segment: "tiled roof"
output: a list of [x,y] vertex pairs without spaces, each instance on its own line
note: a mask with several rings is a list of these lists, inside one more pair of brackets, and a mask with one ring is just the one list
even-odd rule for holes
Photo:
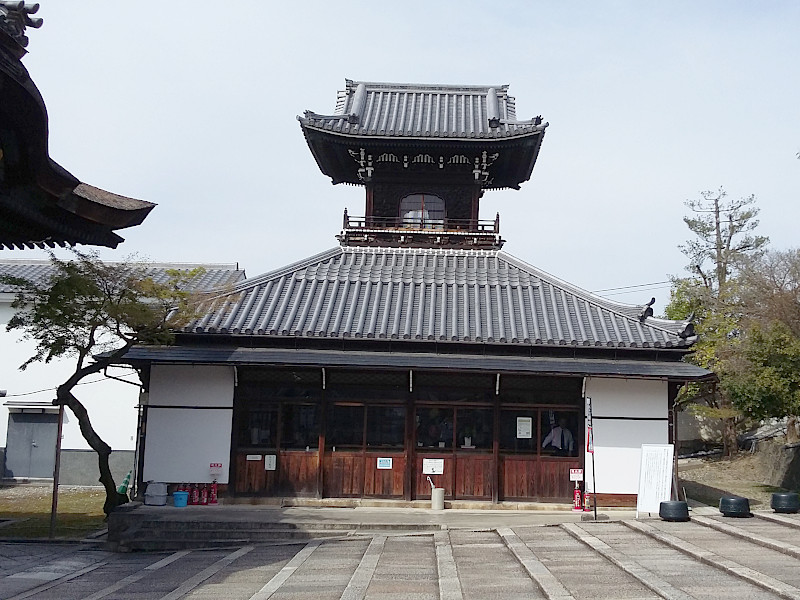
[[507,138],[540,133],[548,126],[538,117],[528,120],[517,121],[514,98],[508,95],[508,85],[486,86],[452,86],[355,82],[347,79],[345,90],[339,92],[335,113],[331,115],[323,115],[307,111],[299,120],[304,127],[354,136],[371,136],[413,138],[441,137],[462,139],[483,138]]
[[[190,288],[195,291],[206,291],[230,286],[245,280],[245,271],[239,268],[237,264],[223,264],[151,263],[146,270],[147,276],[151,277],[156,283],[166,283],[169,279],[168,271],[172,270],[187,271],[200,267],[204,268],[204,273],[189,281]],[[53,273],[53,268],[49,260],[8,260],[0,260],[0,275],[6,275],[38,282],[43,281]],[[0,293],[14,293],[14,287],[0,282]]]
[[203,316],[184,330],[197,333],[266,336],[340,337],[534,345],[561,345],[639,348],[688,348],[695,340],[694,336],[680,337],[686,323],[650,318],[639,320],[644,307],[613,303],[560,280],[499,250],[454,250],[341,247],[236,285],[232,291],[209,301]]

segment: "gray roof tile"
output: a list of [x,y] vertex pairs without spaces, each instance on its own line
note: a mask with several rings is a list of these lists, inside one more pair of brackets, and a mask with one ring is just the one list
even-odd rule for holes
[[339,92],[334,115],[323,115],[308,111],[299,119],[304,127],[353,136],[424,138],[436,137],[461,139],[484,138],[506,138],[539,133],[548,126],[539,118],[520,121],[516,119],[515,99],[508,95],[508,85],[486,86],[454,86],[357,82],[346,79],[346,89]]
[[237,284],[230,292],[216,296],[204,308],[204,316],[185,328],[187,332],[263,336],[291,336],[444,341],[525,345],[561,345],[639,348],[688,348],[696,339],[680,337],[686,323],[652,318],[639,322],[642,307],[615,303],[582,290],[498,250],[457,250],[338,247],[284,268]]
[[[189,282],[192,290],[197,291],[208,291],[233,285],[245,279],[245,271],[241,269],[235,264],[199,264],[177,263],[149,263],[145,272],[157,283],[166,283],[169,278],[168,271],[173,270],[188,271],[201,266],[205,272]],[[49,260],[0,259],[0,275],[7,275],[37,282],[42,282],[53,273],[53,268]],[[14,293],[14,287],[7,284],[0,283],[0,293]]]

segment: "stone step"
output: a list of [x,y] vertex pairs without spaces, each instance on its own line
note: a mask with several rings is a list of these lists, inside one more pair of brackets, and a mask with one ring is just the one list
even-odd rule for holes
[[287,522],[257,521],[240,521],[152,520],[144,518],[137,521],[137,527],[139,531],[188,531],[197,530],[201,531],[256,530],[270,531],[275,530],[318,531],[326,530],[337,531],[366,530],[377,531],[432,531],[441,529],[441,525],[437,524],[372,523],[350,522]]
[[105,548],[112,551],[158,551],[192,549],[201,549],[221,547],[233,547],[251,544],[305,544],[314,539],[327,538],[331,539],[344,537],[343,532],[323,531],[299,532],[295,530],[282,531],[278,530],[255,530],[249,531],[242,530],[238,531],[222,531],[206,532],[202,531],[184,532],[180,535],[169,534],[165,532],[162,536],[154,535],[150,532],[146,535],[125,536],[120,539],[109,539]]

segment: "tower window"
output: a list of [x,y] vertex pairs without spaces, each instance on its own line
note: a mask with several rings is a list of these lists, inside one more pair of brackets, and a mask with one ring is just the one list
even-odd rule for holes
[[402,225],[406,227],[420,228],[439,229],[443,228],[445,216],[445,205],[444,200],[434,195],[426,194],[412,194],[403,198],[400,203],[400,214]]

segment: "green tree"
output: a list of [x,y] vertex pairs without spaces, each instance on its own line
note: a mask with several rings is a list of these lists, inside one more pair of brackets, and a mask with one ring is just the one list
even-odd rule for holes
[[797,417],[800,413],[800,340],[787,325],[779,321],[772,321],[766,328],[756,321],[748,330],[742,340],[740,352],[731,362],[731,374],[721,382],[735,407],[754,419],[787,418],[787,443],[799,442],[796,425]]
[[780,251],[770,251],[748,260],[740,275],[741,290],[740,299],[743,313],[742,332],[738,355],[730,362],[732,375],[726,385],[736,407],[758,419],[771,418],[787,418],[787,442],[792,443],[800,441],[798,426],[800,411],[798,400],[800,373],[800,249]]
[[[665,311],[668,318],[683,319],[692,315],[696,323],[695,328],[700,337],[694,352],[687,360],[713,371],[724,381],[740,334],[742,317],[739,299],[740,289],[738,278],[741,268],[748,260],[760,255],[768,242],[767,237],[756,234],[758,209],[753,195],[736,200],[729,200],[723,188],[713,191],[700,192],[700,198],[685,203],[693,213],[683,219],[694,237],[679,247],[690,261],[686,268],[692,276],[673,279],[670,303]],[[724,455],[729,456],[738,452],[736,432],[737,422],[742,416],[733,404],[723,385],[703,384],[689,387],[682,392],[680,403],[696,403],[695,412],[722,420]]]
[[110,446],[102,440],[93,427],[87,410],[74,393],[75,386],[87,376],[103,372],[106,367],[113,364],[135,344],[169,344],[173,340],[172,327],[179,326],[193,317],[197,297],[186,290],[188,280],[198,275],[198,270],[183,273],[175,271],[169,273],[170,281],[166,284],[155,283],[147,274],[147,265],[130,260],[123,263],[103,263],[96,255],[73,250],[74,260],[64,261],[51,254],[52,274],[42,282],[6,276],[2,280],[17,287],[18,292],[12,305],[17,311],[7,325],[7,331],[21,330],[24,338],[35,342],[35,353],[19,367],[23,370],[35,361],[47,363],[60,358],[75,359],[74,371],[65,382],[58,386],[53,404],[67,406],[77,419],[82,434],[91,448],[98,454],[99,480],[107,492],[103,510],[107,515],[115,506],[127,502],[127,496],[118,493],[109,465]]

